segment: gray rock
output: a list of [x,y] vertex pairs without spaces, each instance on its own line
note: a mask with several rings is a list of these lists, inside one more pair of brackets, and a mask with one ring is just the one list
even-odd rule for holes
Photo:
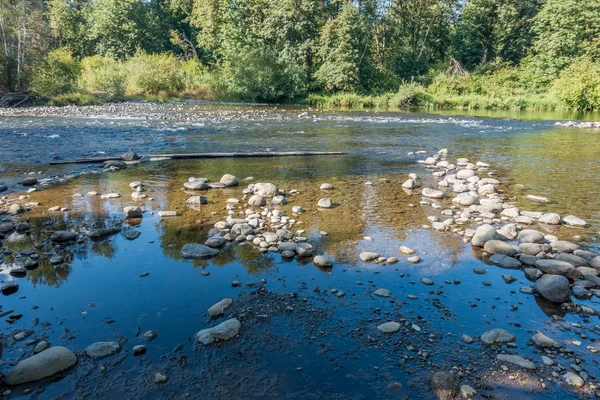
[[241,324],[239,320],[233,318],[223,322],[217,326],[199,331],[195,336],[197,342],[203,344],[207,345],[217,340],[223,341],[228,340],[232,338],[238,334],[241,328]]
[[581,286],[573,286],[571,291],[572,291],[573,296],[578,299],[587,300],[593,297],[593,293]]
[[180,253],[183,258],[188,259],[206,259],[214,257],[218,255],[219,251],[210,247],[201,244],[191,243],[187,243],[182,249]]
[[489,345],[496,344],[500,344],[512,342],[516,341],[516,336],[505,330],[500,328],[496,328],[491,330],[484,333],[481,337],[482,342]]
[[523,357],[516,355],[498,354],[497,357],[498,360],[510,363],[526,369],[530,369],[531,370],[536,369],[535,364],[532,362],[523,358]]
[[471,242],[472,245],[478,247],[484,247],[486,242],[498,238],[498,234],[493,226],[488,224],[484,224],[477,228]]
[[540,278],[543,274],[541,271],[536,268],[526,268],[525,267],[524,272],[527,278],[533,281],[534,281]]
[[333,204],[332,199],[330,198],[321,198],[318,202],[318,207],[323,208],[332,208]]
[[532,336],[531,340],[535,346],[542,348],[559,348],[560,344],[556,341],[547,336],[540,332],[538,332],[533,336]]
[[208,198],[204,196],[200,196],[196,195],[198,196],[192,196],[188,197],[185,202],[186,204],[195,205],[203,205],[208,204]]
[[332,262],[330,258],[326,256],[322,255],[317,255],[319,256],[314,257],[313,262],[315,266],[323,268],[328,268],[332,267]]
[[534,288],[535,291],[544,298],[550,301],[558,303],[569,301],[570,297],[570,291],[569,282],[567,278],[561,275],[553,275],[547,274],[538,279],[535,283]]
[[584,267],[588,264],[586,259],[570,253],[561,253],[554,259],[561,261],[567,262],[571,264],[576,267]]
[[392,293],[390,290],[383,288],[377,288],[373,293],[374,295],[387,298],[387,297],[391,297]]
[[297,246],[296,250],[297,254],[301,257],[308,257],[312,255],[313,253],[313,247],[311,244],[307,243],[299,243]]
[[580,376],[573,372],[570,371],[563,375],[563,378],[567,384],[573,387],[578,388],[579,388],[583,386],[585,382],[584,381]]
[[566,277],[570,279],[576,279],[581,277],[581,272],[576,269],[573,265],[567,262],[557,260],[547,259],[539,259],[535,264],[536,268],[547,274],[557,275],[561,275]]
[[84,350],[87,356],[95,360],[99,360],[104,358],[118,353],[122,349],[119,343],[112,341],[108,342],[97,342],[90,345]]
[[213,248],[219,248],[223,247],[226,242],[226,241],[223,237],[219,236],[210,236],[205,243],[206,246]]
[[519,232],[518,236],[519,244],[524,243],[532,243],[545,244],[545,236],[540,232],[535,230],[529,229],[524,229]]
[[[596,253],[591,251],[580,250],[576,250],[575,252],[574,250],[574,255],[586,259],[588,262],[593,260],[595,258],[600,256]],[[600,262],[600,258],[597,260]],[[600,263],[597,265],[600,267]]]
[[208,183],[210,181],[206,178],[189,178],[188,182],[183,183],[184,188],[190,190],[208,190],[210,187]]
[[226,174],[221,178],[220,183],[228,187],[238,186],[240,184],[239,183],[238,179],[234,176],[230,174]]
[[452,374],[445,372],[439,371],[433,374],[431,381],[431,386],[433,391],[435,395],[438,400],[453,400],[458,393],[459,389],[458,384],[455,378]]
[[76,239],[77,235],[75,232],[65,231],[57,231],[52,234],[50,238],[53,242],[57,242],[60,243],[65,242],[72,241]]
[[34,354],[37,354],[49,348],[50,346],[50,345],[47,341],[43,340],[39,342],[38,342],[34,349]]
[[371,252],[364,252],[360,253],[359,257],[362,261],[366,262],[378,259],[380,256],[380,254],[379,253]]
[[544,245],[536,243],[522,243],[518,245],[518,253],[524,255],[529,255],[534,256],[542,252],[542,247],[546,245]]
[[261,207],[266,206],[266,199],[262,196],[258,195],[254,195],[249,198],[248,203],[251,206],[257,207]]
[[539,219],[539,222],[542,223],[549,225],[559,225],[561,222],[561,218],[559,214],[553,213],[545,213],[547,214],[543,214]]
[[425,197],[439,199],[443,198],[443,192],[441,191],[429,188],[423,188],[421,194]]
[[588,224],[587,223],[586,221],[582,219],[572,215],[568,215],[563,218],[563,222],[567,225],[575,226],[580,227],[584,227]]
[[377,329],[385,333],[395,333],[399,331],[401,326],[399,323],[395,322],[388,322],[378,326]]
[[136,345],[138,346],[134,346],[132,351],[134,356],[140,356],[146,353],[146,349],[147,350],[145,345]]
[[276,205],[284,205],[288,203],[288,202],[285,196],[279,195],[278,196],[274,196],[271,201],[271,204]]
[[168,380],[168,375],[165,373],[160,372],[156,372],[154,379],[154,382],[157,384],[163,384],[167,382]]
[[159,335],[157,331],[155,330],[150,330],[143,333],[145,334],[142,335],[144,339],[148,341],[152,341],[158,337]]
[[17,385],[42,379],[56,374],[71,367],[77,363],[77,358],[73,352],[63,347],[58,346],[50,348],[20,362],[5,375],[5,383],[9,385]]
[[233,300],[229,298],[226,298],[221,300],[209,308],[207,312],[210,317],[215,317],[220,315],[224,313],[224,312],[233,302]]
[[38,182],[37,178],[33,177],[25,177],[21,182],[22,185],[25,186],[32,186],[38,184]]
[[461,334],[460,337],[463,342],[467,344],[471,344],[474,343],[475,339],[472,336],[464,334]]
[[135,161],[140,159],[142,157],[138,156],[135,152],[127,152],[122,155],[121,158],[124,161]]
[[484,251],[485,251],[491,254],[502,254],[510,257],[514,256],[517,252],[514,247],[502,241],[498,240],[488,240],[484,246]]
[[278,248],[282,251],[291,251],[295,252],[297,248],[297,243],[293,242],[280,242],[278,246]]
[[523,266],[520,261],[514,258],[501,254],[494,254],[488,259],[491,263],[505,269],[519,269]]
[[134,206],[128,206],[123,209],[126,218],[141,218],[143,217],[143,213],[140,207]]
[[557,240],[559,241],[555,241],[551,242],[552,249],[557,252],[562,253],[571,253],[579,249],[579,246],[573,243],[565,241],[563,241]]
[[461,385],[460,390],[461,397],[466,399],[470,399],[474,398],[478,395],[477,394],[476,390],[472,387],[468,385]]
[[3,192],[9,189],[8,188],[6,185],[2,184],[0,184],[0,192]]
[[18,291],[19,285],[15,282],[6,282],[0,286],[0,292],[5,295],[9,295],[14,293]]
[[279,190],[278,187],[271,183],[255,183],[253,189],[254,194],[264,197],[273,197],[279,194]]

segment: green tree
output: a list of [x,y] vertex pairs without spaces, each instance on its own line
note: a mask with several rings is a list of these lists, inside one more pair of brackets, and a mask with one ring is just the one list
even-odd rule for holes
[[70,92],[75,88],[80,69],[80,65],[73,57],[69,50],[65,48],[60,48],[49,53],[34,65],[33,74],[31,79],[30,90],[37,95],[44,98],[48,98]]

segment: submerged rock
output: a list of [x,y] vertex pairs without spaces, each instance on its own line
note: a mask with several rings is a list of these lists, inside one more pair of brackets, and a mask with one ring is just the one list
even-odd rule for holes
[[224,313],[224,312],[233,302],[233,300],[229,298],[225,298],[215,304],[209,308],[207,312],[209,316],[214,317],[218,316]]
[[569,282],[567,278],[561,275],[553,275],[547,274],[536,280],[534,287],[535,292],[536,292],[547,300],[558,303],[569,301],[570,297],[570,291]]
[[497,357],[498,360],[510,363],[519,366],[523,368],[532,370],[536,368],[534,363],[530,361],[523,358],[523,357],[516,355],[498,354]]
[[484,333],[481,337],[482,342],[486,344],[500,344],[512,342],[516,340],[516,336],[503,329],[497,328],[491,330]]
[[217,326],[199,331],[195,336],[197,342],[203,344],[207,345],[217,340],[222,340],[222,341],[231,339],[239,333],[241,326],[240,320],[233,318],[223,322]]
[[318,267],[327,268],[332,267],[332,262],[330,258],[326,256],[322,255],[317,255],[319,256],[314,257],[313,261],[314,265]]
[[450,373],[439,371],[433,374],[431,381],[431,386],[434,393],[438,400],[453,400],[458,393],[459,389],[458,384],[454,376]]
[[187,243],[182,249],[180,253],[183,258],[188,259],[206,259],[214,257],[219,254],[219,250],[200,244],[194,243]]
[[117,353],[122,349],[119,343],[112,341],[109,342],[97,342],[90,345],[86,348],[85,352],[87,356],[95,360],[99,360]]
[[57,231],[52,234],[50,238],[52,241],[61,243],[64,242],[72,241],[76,239],[77,235],[75,232],[65,231]]
[[395,322],[388,322],[378,326],[377,329],[385,333],[395,333],[399,331],[401,326],[399,323]]
[[50,348],[20,362],[5,375],[5,383],[9,385],[17,385],[42,379],[53,375],[61,371],[68,369],[77,363],[77,358],[73,352],[64,347],[58,346]]

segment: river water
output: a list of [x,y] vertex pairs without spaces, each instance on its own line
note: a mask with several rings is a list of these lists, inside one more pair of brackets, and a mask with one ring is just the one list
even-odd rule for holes
[[[40,180],[70,178],[32,193],[19,201],[41,203],[19,218],[29,220],[32,234],[4,240],[3,280],[18,282],[19,292],[1,298],[2,309],[24,314],[15,323],[1,322],[4,345],[2,372],[31,352],[36,341],[13,342],[14,331],[29,328],[34,318],[40,319],[31,337],[74,350],[78,357],[78,365],[52,379],[11,388],[10,397],[69,398],[435,398],[427,383],[433,371],[453,371],[461,382],[492,398],[558,398],[590,396],[598,379],[597,357],[587,350],[600,336],[598,318],[572,314],[518,290],[531,284],[520,271],[507,271],[486,263],[460,236],[420,228],[437,211],[417,205],[422,197],[402,191],[401,185],[409,173],[425,174],[412,152],[423,150],[430,155],[446,147],[452,160],[462,157],[491,164],[502,182],[503,192],[524,210],[573,214],[589,222],[587,229],[560,227],[551,233],[568,241],[578,234],[580,247],[599,252],[600,200],[600,130],[555,126],[555,121],[573,117],[554,114],[489,114],[482,116],[366,111],[324,111],[293,107],[140,103],[68,110],[34,109],[0,117],[0,182],[8,185],[7,197],[23,195],[26,189],[18,184],[28,172]],[[211,261],[186,261],[178,254],[185,243],[204,243],[211,225],[227,216],[226,199],[241,198],[246,181],[237,188],[208,191],[209,204],[195,209],[186,206],[182,185],[191,175],[218,181],[224,173],[275,183],[281,189],[298,191],[282,209],[289,215],[294,204],[305,208],[298,226],[318,252],[334,259],[333,269],[321,270],[305,260],[286,260],[276,253],[261,254],[251,246],[229,245]],[[150,161],[113,173],[99,173],[98,164],[48,165],[52,161],[119,155],[131,150],[143,154],[250,151],[310,151],[346,151],[342,156]],[[142,234],[133,241],[118,233],[106,239],[56,247],[46,241],[50,231],[98,228],[123,224],[122,207],[142,203],[148,211],[136,229]],[[540,362],[540,352],[527,343],[538,329],[570,349],[555,359],[568,370],[573,362],[589,374],[587,386],[577,391],[552,378],[553,369]],[[462,333],[477,337],[491,328],[504,328],[517,335],[516,348],[503,350],[530,357],[539,368],[534,372],[511,367],[507,373],[494,361],[497,351],[477,342],[468,346],[458,338]],[[196,345],[192,335],[217,323],[206,316],[206,309],[224,297],[235,301],[225,315],[242,320],[240,336],[215,346]],[[118,341],[122,352],[100,361],[91,361],[82,351],[96,341]],[[40,255],[39,267],[20,279],[8,274],[21,261],[17,253],[30,248]],[[363,250],[401,259],[394,265],[363,263],[357,256]],[[388,320],[400,321],[404,327],[397,335],[383,336],[375,327]],[[144,181],[149,197],[140,201],[131,199],[131,181]],[[397,249],[402,245],[413,248],[423,261],[410,265]],[[315,206],[320,197],[331,197],[337,207],[321,211]],[[119,200],[84,195],[89,191],[121,193]],[[382,298],[371,293],[380,286],[392,290],[393,298]],[[146,344],[148,353],[134,358],[131,350],[137,344]],[[179,216],[160,219],[153,211],[176,210]],[[139,333],[156,329],[159,337],[148,343]],[[539,204],[526,199],[527,195],[545,196],[551,201]],[[154,383],[155,372],[168,373],[168,383]],[[48,262],[53,254],[65,257],[58,267]],[[326,195],[318,187],[327,181],[335,189]],[[600,300],[594,297],[581,303],[597,308]],[[509,273],[518,280],[508,285],[501,276]],[[433,287],[418,282],[422,277],[434,280]],[[486,275],[473,274],[473,268],[486,268]],[[69,208],[63,212],[48,212],[54,206]]]

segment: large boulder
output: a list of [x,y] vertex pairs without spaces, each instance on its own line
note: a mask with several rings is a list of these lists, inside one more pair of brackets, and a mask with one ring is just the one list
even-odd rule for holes
[[552,249],[555,251],[559,253],[571,253],[579,249],[578,245],[570,242],[558,240],[551,242]]
[[271,183],[259,183],[261,182],[254,184],[254,189],[253,187],[254,194],[264,197],[273,197],[279,194],[279,190],[277,186]]
[[219,254],[219,250],[200,244],[194,243],[187,243],[182,249],[180,253],[183,258],[190,259],[208,259],[216,256]]
[[485,243],[484,247],[484,251],[485,251],[491,254],[502,254],[510,257],[514,256],[517,252],[514,247],[502,241],[498,240],[490,240]]
[[478,247],[483,247],[487,241],[493,240],[498,238],[498,234],[493,226],[488,224],[483,224],[477,228],[471,242],[472,245]]
[[535,230],[529,229],[524,229],[519,232],[518,237],[519,243],[532,243],[545,244],[545,236],[540,232]]
[[519,269],[522,267],[522,263],[518,260],[514,258],[501,254],[493,254],[489,259],[490,262],[495,265],[505,269]]
[[141,218],[143,217],[143,213],[140,207],[134,206],[128,206],[123,209],[126,218]]
[[234,176],[230,174],[226,174],[221,178],[220,183],[228,187],[238,186],[240,184],[239,183],[238,179]]
[[535,283],[534,290],[542,297],[552,302],[560,303],[565,302],[570,300],[570,291],[569,282],[567,278],[561,275],[553,275],[547,274],[538,279]]
[[573,265],[567,262],[558,260],[548,259],[538,259],[535,264],[536,268],[547,274],[557,275],[561,275],[573,280],[581,277],[581,272],[576,269]]
[[6,374],[4,382],[9,385],[17,385],[42,379],[54,375],[59,372],[68,369],[77,363],[77,358],[73,352],[64,347],[57,346],[50,348],[20,362]]
[[233,318],[223,322],[217,326],[199,331],[195,336],[197,342],[203,344],[207,345],[214,342],[218,340],[224,341],[232,338],[238,334],[241,328],[241,324],[239,320]]

